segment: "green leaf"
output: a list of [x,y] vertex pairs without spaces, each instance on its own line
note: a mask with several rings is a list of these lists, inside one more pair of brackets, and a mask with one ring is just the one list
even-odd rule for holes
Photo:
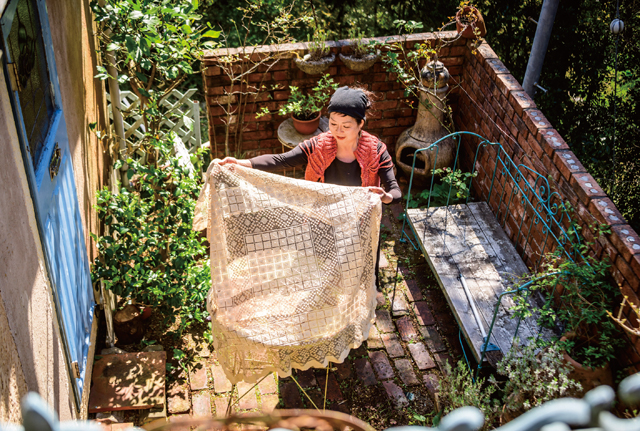
[[209,30],[202,34],[202,37],[215,38],[216,38],[220,37],[221,31]]
[[138,10],[133,10],[129,15],[129,19],[133,19],[133,20],[142,18],[144,15],[142,12]]

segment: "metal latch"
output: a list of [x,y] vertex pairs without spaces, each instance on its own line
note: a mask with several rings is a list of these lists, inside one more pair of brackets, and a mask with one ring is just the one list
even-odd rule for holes
[[59,169],[61,161],[61,152],[58,143],[56,142],[54,150],[51,159],[49,167],[50,179],[53,180],[57,176]]
[[71,365],[73,377],[78,379],[82,376],[80,376],[80,371],[79,366],[77,361],[73,361]]

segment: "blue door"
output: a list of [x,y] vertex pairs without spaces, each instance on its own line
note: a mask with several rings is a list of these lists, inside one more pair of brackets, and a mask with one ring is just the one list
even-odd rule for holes
[[12,0],[6,7],[0,20],[0,30],[2,34],[3,67],[8,78],[16,124],[21,140],[21,145],[47,262],[49,279],[52,286],[57,318],[61,329],[69,373],[72,379],[77,409],[82,396],[91,328],[95,304],[89,271],[88,259],[78,204],[64,113],[62,107],[45,2],[41,0]]

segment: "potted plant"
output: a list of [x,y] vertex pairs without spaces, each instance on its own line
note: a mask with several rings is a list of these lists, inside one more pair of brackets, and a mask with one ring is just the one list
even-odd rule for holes
[[[596,259],[587,254],[587,245],[581,245],[582,255],[581,261],[562,260],[558,254],[548,255],[545,272],[535,275],[531,290],[541,291],[545,299],[539,311],[538,323],[544,327],[562,335],[559,341],[555,341],[564,352],[565,360],[573,368],[569,377],[581,383],[585,391],[599,384],[612,384],[612,378],[609,363],[616,355],[616,349],[622,346],[620,331],[609,317],[611,312],[619,302],[620,292],[618,288],[610,279],[608,262]],[[519,301],[517,308],[523,305],[523,301]]]
[[[291,94],[286,103],[280,107],[278,113],[284,116],[291,115],[294,127],[300,134],[307,135],[311,134],[317,130],[319,126],[321,111],[324,106],[329,99],[332,91],[336,89],[339,85],[326,73],[306,95],[299,87],[294,86],[290,86]],[[256,114],[256,118],[272,113],[264,106],[261,111]]]
[[350,69],[354,71],[362,71],[371,67],[380,57],[380,52],[377,48],[378,42],[372,40],[367,42],[363,40],[364,33],[358,31],[356,27],[352,27],[352,30],[349,35],[352,43],[353,53],[348,55],[340,53],[339,57],[344,64]]
[[476,39],[480,37],[484,37],[486,34],[486,29],[483,17],[477,8],[468,1],[462,1],[459,6],[456,15],[456,28],[461,37],[469,39]]
[[322,74],[335,60],[335,54],[331,53],[329,47],[326,43],[326,34],[321,30],[316,30],[313,34],[313,38],[308,41],[309,51],[304,57],[295,59],[294,61],[297,67],[306,73],[312,75]]

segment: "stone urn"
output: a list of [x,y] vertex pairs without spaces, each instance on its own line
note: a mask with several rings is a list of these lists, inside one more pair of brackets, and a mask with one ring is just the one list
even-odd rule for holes
[[[409,178],[411,174],[414,153],[419,149],[426,148],[449,133],[443,125],[444,111],[447,108],[444,101],[449,89],[447,83],[450,77],[449,73],[442,63],[431,61],[421,71],[422,87],[420,91],[420,102],[416,122],[414,126],[406,130],[399,136],[396,146],[396,163]],[[426,186],[431,177],[436,157],[435,148],[417,154],[413,179],[415,184],[419,186]],[[452,167],[454,162],[456,146],[454,140],[449,138],[438,144],[437,161],[434,168]]]

